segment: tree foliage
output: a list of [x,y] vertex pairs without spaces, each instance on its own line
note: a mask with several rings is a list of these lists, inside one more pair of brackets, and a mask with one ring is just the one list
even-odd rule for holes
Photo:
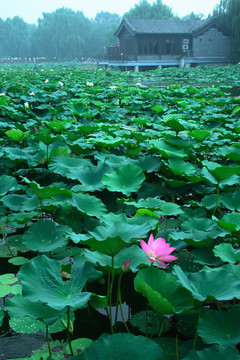
[[162,3],[162,0],[157,0],[151,4],[146,0],[140,0],[139,4],[135,4],[134,8],[130,9],[124,16],[127,18],[132,19],[169,19],[174,18],[172,11],[173,10],[166,5]]
[[42,18],[38,20],[38,26],[25,23],[23,19],[16,17],[5,20],[0,19],[0,58],[7,57],[27,58],[32,57],[45,57],[49,60],[72,60],[76,58],[97,57],[103,54],[105,45],[116,40],[113,36],[121,20],[119,15],[106,12],[101,12],[96,15],[95,19],[89,19],[80,11],[76,12],[67,8],[61,8],[51,13],[43,13]]
[[215,8],[214,14],[217,18],[218,24],[221,29],[226,33],[232,37],[232,56],[235,61],[240,61],[240,0],[221,0],[219,5]]

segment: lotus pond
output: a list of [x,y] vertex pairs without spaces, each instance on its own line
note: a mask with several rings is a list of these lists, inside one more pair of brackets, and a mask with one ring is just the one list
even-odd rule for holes
[[[180,360],[239,360],[240,326],[240,212],[240,95],[240,66],[206,66],[187,69],[172,68],[141,73],[98,70],[84,71],[75,64],[2,66],[0,70],[0,163],[0,229],[1,235],[0,258],[0,295],[1,299],[0,322],[0,359],[99,359]],[[25,352],[20,351],[20,346],[12,356],[4,344],[12,344],[11,339],[24,336]],[[41,337],[41,341],[32,350],[26,340]]]

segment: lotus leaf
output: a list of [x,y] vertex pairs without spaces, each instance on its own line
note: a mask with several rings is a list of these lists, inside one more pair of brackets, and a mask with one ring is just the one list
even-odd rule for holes
[[145,177],[140,167],[135,165],[129,164],[118,168],[116,172],[111,173],[103,175],[102,182],[107,188],[110,192],[111,191],[121,192],[129,197],[132,192],[137,192],[142,184],[143,180],[144,182]]
[[72,267],[71,278],[69,281],[63,281],[61,276],[60,265],[56,260],[49,259],[46,255],[36,257],[22,266],[19,274],[19,278],[23,286],[23,296],[32,301],[40,301],[55,309],[60,311],[69,305],[73,309],[77,309],[85,307],[92,294],[88,292],[82,292],[82,290],[88,280],[92,281],[102,276],[102,273],[94,269],[91,263],[85,263],[80,260],[75,261]]
[[163,352],[161,347],[149,339],[145,337],[141,336],[135,336],[131,334],[118,333],[114,335],[109,335],[105,334],[101,336],[98,340],[94,341],[91,345],[86,348],[79,354],[73,357],[73,359],[78,360],[84,359],[85,360],[91,360],[95,358],[99,360],[122,360],[123,358],[126,360],[131,360],[136,357],[140,360],[152,360],[161,359],[163,355]]
[[213,310],[205,312],[203,314],[200,318],[199,324],[198,333],[206,344],[216,343],[223,346],[230,346],[237,345],[240,341],[239,327],[240,315],[240,309],[230,309],[226,311],[215,311]]
[[141,293],[147,298],[149,303],[155,312],[162,314],[175,314],[187,311],[189,309],[193,306],[193,299],[189,292],[184,289],[171,274],[168,274],[164,271],[154,267],[144,269],[140,270],[134,280],[134,285],[136,290]]

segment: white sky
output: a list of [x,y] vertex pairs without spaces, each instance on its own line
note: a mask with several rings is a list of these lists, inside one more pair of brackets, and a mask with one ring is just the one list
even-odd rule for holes
[[[14,16],[18,16],[28,23],[37,23],[37,19],[42,17],[42,12],[52,12],[59,8],[64,7],[71,8],[75,11],[83,11],[84,15],[89,18],[94,18],[97,13],[103,11],[107,11],[111,13],[116,13],[121,16],[140,1],[136,0],[0,0],[0,17],[4,20],[8,17],[13,18]],[[220,3],[220,0],[162,0],[162,3],[165,4],[171,8],[173,13],[181,17],[191,13],[192,11],[196,14],[201,13],[205,15],[211,14],[215,6]],[[155,0],[148,0],[151,3]]]

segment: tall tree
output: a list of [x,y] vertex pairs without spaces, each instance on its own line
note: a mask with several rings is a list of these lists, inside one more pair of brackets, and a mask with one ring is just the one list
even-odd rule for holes
[[104,47],[108,44],[116,42],[116,39],[114,38],[114,34],[120,24],[121,18],[118,14],[114,14],[107,12],[103,12],[98,13],[92,22],[92,27],[91,48],[91,52],[93,57],[101,56],[104,52]]
[[172,9],[166,5],[162,3],[162,0],[157,0],[151,4],[146,0],[139,0],[141,1],[137,4],[126,13],[123,15],[127,18],[134,19],[169,19],[174,18],[174,16],[172,12]]
[[0,25],[0,56],[15,57],[22,58],[27,57],[31,55],[32,37],[33,32],[34,32],[36,27],[34,25],[30,25],[24,22],[24,20],[17,16],[12,19],[8,18],[4,21],[1,18]]
[[90,31],[91,27],[90,20],[86,18],[82,12],[75,12],[70,9],[62,8],[50,13],[43,13],[43,18],[39,20],[35,40],[35,45],[37,42],[37,50],[38,56],[45,56],[48,58],[56,58],[60,60],[70,60],[84,56],[89,56],[89,50],[88,50],[90,38]]
[[221,0],[219,5],[215,9],[213,14],[217,17],[217,22],[222,31],[231,36],[232,40],[232,56],[235,61],[240,61],[240,0]]

